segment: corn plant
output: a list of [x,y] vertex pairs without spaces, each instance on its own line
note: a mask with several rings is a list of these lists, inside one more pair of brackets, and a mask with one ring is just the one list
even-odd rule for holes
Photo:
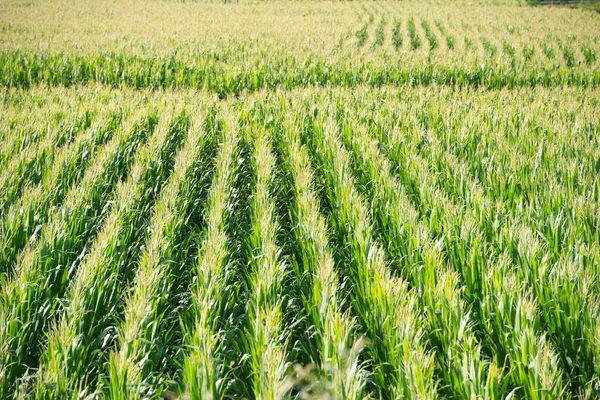
[[[42,2],[4,1],[0,15],[0,217],[0,398],[360,399],[365,398],[592,399],[600,392],[600,105],[597,18],[582,6],[543,8],[478,1],[425,3],[245,2],[234,5],[139,4],[53,1],[51,7]],[[111,36],[102,23],[110,13]]]
[[359,30],[357,30],[355,34],[357,41],[356,43],[357,47],[361,47],[365,45],[365,44],[368,39],[368,29],[370,25],[369,23],[365,23]]
[[0,177],[0,213],[4,213],[12,205],[18,200],[24,188],[28,184],[37,184],[42,178],[45,172],[52,164],[57,153],[60,153],[63,144],[67,144],[78,136],[79,131],[87,129],[91,123],[90,114],[86,112],[80,119],[69,126],[62,126],[49,128],[55,133],[47,136],[42,142],[37,144],[37,149],[30,149],[21,152],[16,156],[12,158]]
[[198,196],[203,197],[206,191],[206,168],[210,166],[216,134],[208,121],[204,125],[208,129],[200,134],[195,134],[199,124],[195,122],[190,129],[190,134],[183,148],[176,156],[173,174],[166,187],[162,191],[155,207],[151,227],[151,234],[146,240],[147,244],[140,260],[140,266],[136,273],[135,284],[125,300],[124,311],[124,318],[118,328],[117,349],[111,353],[108,362],[110,366],[107,381],[104,385],[111,398],[128,398],[140,396],[156,396],[162,393],[161,387],[166,384],[150,372],[158,369],[167,370],[165,363],[168,343],[173,339],[166,336],[166,332],[170,331],[168,311],[176,297],[175,290],[179,287],[175,277],[184,275],[186,252],[177,249],[190,247],[190,233],[189,224],[197,219],[200,210],[195,200]]
[[[529,365],[541,356],[543,361],[535,361],[539,367],[539,371],[524,368],[518,372],[520,379],[528,378],[521,382],[515,382],[515,384],[524,387],[528,392],[528,396],[535,397],[545,393],[554,393],[554,397],[563,390],[555,369],[557,364],[556,355],[548,349],[543,338],[537,338],[535,333],[542,329],[540,320],[531,317],[531,307],[527,308],[527,295],[522,295],[522,300],[512,292],[508,292],[505,296],[509,296],[516,301],[513,307],[518,307],[515,312],[508,308],[492,311],[490,315],[501,315],[508,312],[507,320],[512,320],[516,317],[525,319],[518,321],[514,321],[512,326],[523,328],[523,330],[513,329],[517,333],[521,332],[529,337],[528,342],[540,350],[517,353],[519,357],[515,357],[514,369],[518,371],[521,365]],[[477,296],[474,300],[476,305],[481,299],[478,292],[485,296],[487,290],[497,291],[498,281],[496,277],[492,282],[495,286],[487,287],[485,283],[489,281],[483,280],[484,286],[470,284],[467,288],[472,287],[471,291]],[[501,338],[492,339],[491,343],[498,343],[506,349],[513,348],[514,343],[522,343],[523,337],[511,337],[506,335]],[[457,170],[451,175],[440,175],[439,182],[449,182],[454,177],[461,177],[461,173]],[[415,177],[408,187],[414,187],[415,180],[421,181],[428,175],[421,170],[413,175]],[[494,353],[506,355],[501,358],[509,357],[509,362],[513,357],[499,346]],[[497,332],[493,326],[485,329],[494,336]],[[444,198],[438,194],[434,196],[426,196],[420,195],[419,198]],[[494,319],[490,317],[482,317],[486,325]],[[454,259],[467,261],[468,256],[464,255]],[[467,240],[463,239],[459,242],[455,242],[451,246],[456,246]],[[476,270],[480,276],[483,270],[480,266]],[[542,391],[536,385],[546,385]],[[412,165],[425,165],[420,161]],[[506,275],[511,275],[513,272],[501,272]],[[450,222],[448,226],[456,226],[456,223]],[[386,140],[387,136],[379,136],[382,140]],[[487,215],[480,211],[475,215]],[[482,279],[478,278],[472,283],[476,283]],[[442,147],[439,143],[434,149]],[[528,377],[523,371],[531,373]],[[406,161],[398,161],[404,165]],[[509,271],[505,266],[502,270]],[[438,162],[433,165],[443,165]],[[465,253],[463,249],[457,252]],[[486,310],[480,310],[481,314]],[[507,341],[507,338],[514,342]],[[463,183],[464,178],[460,178]],[[512,374],[516,374],[513,369]]]
[[[447,390],[451,397],[498,397],[499,384],[493,376],[496,372],[483,361],[480,347],[472,330],[473,323],[460,301],[459,283],[455,275],[444,270],[442,265],[443,256],[427,236],[427,232],[418,233],[416,215],[402,189],[389,173],[390,167],[382,159],[377,150],[377,143],[348,126],[346,122],[342,121],[343,139],[356,156],[355,171],[368,188],[365,193],[373,198],[372,204],[375,220],[381,224],[378,229],[383,243],[389,243],[388,253],[396,262],[408,281],[421,292],[421,312],[427,317],[428,335],[437,356],[437,363],[447,366],[440,372],[442,384],[440,390]],[[437,310],[433,314],[426,311]]]

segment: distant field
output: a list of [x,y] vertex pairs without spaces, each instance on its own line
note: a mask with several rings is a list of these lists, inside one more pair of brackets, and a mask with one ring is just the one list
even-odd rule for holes
[[246,2],[223,4],[131,0],[74,2],[6,0],[0,4],[0,390],[0,398],[84,398],[413,399],[598,398],[600,388],[600,14],[586,9],[493,2]]
[[96,82],[118,87],[124,85],[139,88],[198,88],[224,96],[265,89],[326,85],[341,86],[423,85],[438,84],[492,88],[559,85],[599,87],[600,71],[598,67],[600,20],[597,12],[559,7],[523,7],[461,2],[436,5],[432,4],[385,2],[272,2],[224,4],[118,0],[86,2],[9,2],[2,5],[0,19],[3,41],[0,57],[0,85],[25,88],[40,83],[68,85]]

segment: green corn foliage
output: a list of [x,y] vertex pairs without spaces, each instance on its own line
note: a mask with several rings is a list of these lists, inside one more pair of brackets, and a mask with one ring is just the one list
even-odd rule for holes
[[[419,182],[426,181],[425,187],[436,184],[432,178],[430,178],[427,172],[420,169],[414,172],[414,174],[412,178],[406,174],[405,177],[410,180],[405,180],[405,181],[409,187],[414,187],[414,182],[420,181]],[[420,195],[421,198],[425,199],[442,199],[445,197],[441,194],[438,193],[434,194],[429,195],[425,194]],[[451,220],[446,225],[451,226],[455,222]],[[396,159],[398,163],[403,163],[404,165],[405,161],[398,161],[399,159],[394,157],[391,157]],[[419,163],[425,161],[417,161],[412,165],[418,165]],[[428,208],[433,206],[426,203],[425,207]],[[457,176],[461,176],[457,170]],[[464,222],[465,224],[465,217],[462,217]],[[447,209],[448,206],[444,206],[444,209]],[[430,182],[428,186],[427,182]],[[396,136],[397,138],[400,136]],[[431,190],[433,189],[428,189]],[[449,215],[451,214],[446,214]]]
[[53,164],[56,154],[61,152],[63,145],[67,145],[79,135],[79,131],[87,129],[91,123],[89,115],[86,111],[81,119],[68,126],[61,126],[49,128],[55,133],[46,136],[42,142],[37,144],[37,148],[20,152],[14,157],[10,161],[0,176],[0,214],[4,214],[8,208],[18,200],[26,184],[37,184],[43,176],[45,171]]
[[9,210],[0,230],[0,241],[2,248],[0,255],[0,272],[11,276],[13,267],[19,253],[39,230],[47,220],[49,210],[61,204],[70,188],[79,182],[83,175],[88,164],[98,149],[110,140],[123,117],[122,112],[112,114],[106,121],[101,115],[101,121],[96,125],[85,135],[79,135],[71,146],[67,147],[54,158],[52,167],[47,168],[43,171],[40,183],[32,187],[26,187],[24,195],[17,204],[13,204]]
[[392,29],[392,42],[396,50],[402,48],[403,42],[402,26],[402,22],[400,18],[399,18],[394,21],[394,23]]
[[542,320],[550,338],[555,345],[563,367],[570,379],[569,383],[573,392],[578,390],[594,380],[598,373],[597,355],[598,351],[598,344],[594,338],[598,323],[597,297],[589,295],[588,288],[594,278],[586,271],[579,270],[568,256],[554,263],[548,263],[543,255],[543,248],[533,237],[533,233],[525,228],[517,238],[513,238],[511,248],[512,254],[518,254],[521,264],[528,268],[524,272],[526,282],[532,287],[538,303],[542,306],[540,311]]
[[[389,85],[418,87],[439,85],[464,88],[508,89],[526,87],[550,87],[565,86],[587,88],[597,88],[600,83],[600,72],[597,68],[581,69],[575,62],[570,66],[557,62],[550,68],[532,67],[517,69],[497,58],[498,47],[482,37],[483,49],[488,56],[484,63],[461,63],[457,65],[433,64],[426,67],[398,62],[393,64],[380,62],[349,66],[324,59],[309,59],[293,56],[271,59],[268,69],[262,60],[253,61],[248,68],[238,69],[228,68],[203,58],[162,61],[138,55],[107,53],[74,56],[62,54],[38,54],[30,55],[17,52],[5,53],[0,52],[0,86],[30,90],[33,85],[43,84],[54,86],[65,85],[69,87],[90,83],[105,84],[114,88],[121,87],[139,89],[199,88],[215,94],[223,99],[232,94],[236,95],[263,90],[309,88],[314,86],[357,87],[364,85],[374,88]],[[423,46],[413,18],[408,20],[409,48],[413,53]],[[368,39],[369,24],[365,23],[356,33],[354,48],[364,46]],[[466,47],[474,53],[477,46],[470,38],[464,37]],[[81,69],[75,75],[73,69]]]
[[556,56],[554,47],[548,42],[546,41],[542,43],[542,50],[544,54],[548,60],[554,60]]
[[470,38],[466,36],[463,38],[464,44],[466,49],[473,50],[475,50],[477,47],[474,41]]
[[[514,260],[521,268],[521,279],[526,281],[528,285],[535,288],[534,293],[541,306],[541,318],[550,337],[556,344],[564,370],[572,381],[576,381],[581,386],[592,380],[594,368],[593,363],[596,343],[593,339],[596,319],[592,311],[595,300],[582,295],[592,280],[593,269],[578,269],[586,272],[578,274],[576,281],[572,269],[569,273],[565,270],[571,262],[566,260],[571,256],[565,256],[558,250],[553,252],[546,248],[542,251],[524,251],[525,248],[538,249],[546,247],[535,238],[530,227],[513,217],[506,222],[509,229],[500,231],[507,236],[493,237],[495,245],[500,253],[507,247]],[[560,295],[567,286],[571,295],[567,297]],[[574,345],[573,337],[581,338],[579,345]],[[494,201],[502,201],[502,197],[492,196]],[[518,242],[524,239],[528,245],[524,247]],[[511,232],[523,232],[517,236]],[[448,176],[460,176],[455,173]],[[561,386],[556,386],[559,392]],[[432,148],[441,148],[440,145]],[[493,222],[487,222],[488,226]],[[578,310],[574,314],[572,310]]]
[[387,20],[384,14],[382,16],[375,30],[374,36],[374,40],[372,46],[373,48],[382,46],[384,42],[385,38],[385,29],[387,21]]
[[507,380],[516,393],[523,393],[527,398],[536,399],[568,398],[562,380],[562,373],[557,356],[543,334],[540,319],[536,312],[536,304],[529,291],[513,272],[508,261],[503,257],[492,265],[484,280],[484,295],[480,313],[488,340],[500,362],[504,361],[508,366]]
[[[536,303],[532,301],[528,291],[514,274],[511,266],[503,257],[496,261],[492,254],[487,254],[490,261],[487,275],[484,268],[477,268],[476,271],[481,271],[481,294],[474,300],[482,303],[479,309],[481,323],[486,335],[485,340],[493,346],[499,362],[508,364],[507,381],[518,392],[523,389],[528,398],[554,398],[559,395],[564,395],[561,379],[561,373],[556,355],[548,345],[544,337],[541,322],[536,314]],[[479,231],[477,223],[467,213],[462,219],[463,225],[469,228],[462,235],[465,243],[470,243],[468,236],[474,235],[483,243],[483,234]],[[480,207],[492,207],[485,199],[479,200],[475,197],[473,206],[479,216],[484,214],[474,206],[479,203]],[[450,220],[445,224],[449,226],[457,222]],[[467,233],[470,229],[474,233]],[[502,333],[507,331],[512,334]]]
[[389,173],[391,168],[382,158],[377,149],[377,143],[367,137],[363,132],[355,130],[346,122],[342,122],[342,136],[346,144],[353,152],[357,161],[355,169],[360,181],[365,182],[372,189],[367,191],[372,200],[372,211],[374,218],[378,223],[382,243],[388,243],[388,254],[395,260],[401,260],[398,267],[403,269],[403,274],[412,285],[419,290],[421,311],[426,319],[427,334],[435,352],[437,364],[443,366],[438,372],[441,379],[440,391],[449,391],[448,397],[469,398],[475,397],[498,398],[500,389],[495,367],[486,365],[482,358],[481,349],[472,330],[473,322],[463,304],[459,289],[460,284],[455,274],[445,270],[442,264],[443,256],[422,228],[418,226],[416,215],[402,189]]
[[258,399],[272,399],[283,398],[291,388],[287,378],[286,341],[282,310],[282,295],[280,291],[287,272],[286,264],[281,258],[280,250],[276,242],[276,237],[279,227],[274,211],[274,204],[270,193],[273,174],[274,160],[267,132],[261,126],[255,126],[257,131],[252,139],[253,145],[252,163],[254,174],[255,192],[251,201],[250,217],[251,231],[246,243],[247,258],[250,262],[248,279],[249,295],[247,306],[247,337],[246,348],[250,358],[251,377],[253,394]]
[[441,35],[445,37],[448,49],[452,50],[455,49],[456,45],[456,40],[455,36],[452,35],[448,33],[448,32],[441,21],[436,19],[434,22],[441,34]]
[[[504,255],[498,261],[490,263],[491,267],[488,274],[484,274],[482,293],[481,317],[488,336],[487,340],[494,346],[494,353],[502,360],[509,361],[511,383],[516,387],[523,387],[529,398],[553,398],[559,395],[563,395],[557,357],[549,347],[543,335],[543,328],[539,317],[536,313],[536,304],[527,290],[524,282],[515,275],[509,262]],[[472,206],[476,211],[476,215],[488,215],[481,212],[486,207],[493,208],[488,199],[475,197]],[[466,217],[463,223],[472,223],[474,228],[487,223],[484,221],[474,221]],[[504,327],[509,325],[511,334],[501,333],[508,330]],[[517,352],[511,352],[510,349],[521,349]],[[465,176],[460,172],[456,172],[457,176]]]
[[[557,230],[562,230],[572,246],[576,244],[572,235],[579,234],[562,225],[577,226],[572,218],[566,219],[560,215],[556,219],[556,214],[563,214],[562,210],[569,202],[579,207],[583,198],[592,199],[594,195],[586,190],[578,200],[572,197],[578,190],[575,181],[588,182],[593,186],[592,173],[590,169],[582,174],[581,168],[575,169],[560,159],[554,161],[557,168],[564,171],[560,182],[545,169],[540,171],[540,164],[543,160],[546,146],[538,150],[538,144],[543,138],[533,139],[531,144],[527,143],[528,152],[534,151],[538,153],[533,160],[520,150],[509,153],[502,149],[515,147],[515,143],[500,136],[489,136],[487,132],[483,141],[479,138],[468,137],[463,146],[441,147],[448,153],[461,157],[472,157],[473,161],[466,168],[480,180],[487,195],[495,200],[502,199],[506,208],[506,212],[517,215],[540,230],[552,242],[551,255],[558,255],[562,249],[562,244],[555,239]],[[447,136],[451,133],[436,123],[434,127]],[[539,193],[535,203],[530,197],[526,196],[527,192]],[[580,157],[593,161],[573,147],[567,151],[578,152]],[[493,158],[489,157],[489,152],[496,147],[498,150]],[[514,174],[523,177],[519,183],[515,185]],[[489,131],[490,127],[485,125],[477,128],[485,132]],[[485,163],[491,163],[492,168],[478,168]],[[538,136],[536,127],[531,133],[532,137]],[[473,149],[477,144],[477,151],[473,152],[467,149]],[[590,234],[586,232],[586,243]],[[534,212],[543,217],[534,216]],[[539,224],[547,221],[548,225]],[[461,148],[467,151],[456,151]]]
[[575,54],[573,49],[567,44],[561,44],[560,46],[562,51],[564,60],[568,68],[572,68],[575,66],[576,62]]
[[[32,29],[36,13],[17,13],[16,4],[6,3],[2,15],[6,49],[0,52],[0,148],[0,363],[0,398],[439,398],[593,399],[600,388],[600,178],[600,122],[597,111],[597,63],[588,52],[597,52],[592,15],[578,10],[514,8],[499,4],[482,19],[481,5],[470,4],[467,24],[463,5],[375,4],[240,4],[219,21],[226,27],[250,23],[247,12],[268,13],[269,32],[285,32],[286,42],[255,26],[255,38],[240,38],[234,29],[217,43],[209,28],[194,50],[195,36],[180,29],[177,42],[161,50],[159,34],[141,48],[94,37],[103,48],[68,50],[69,32],[61,32],[42,49],[24,39],[43,34],[47,21]],[[397,15],[412,19],[428,51],[411,51],[410,36],[395,50],[393,35]],[[367,22],[369,36],[359,52],[351,36]],[[438,51],[432,51],[423,20],[433,21]],[[187,11],[191,27],[207,18],[192,6]],[[373,46],[384,15],[388,20],[381,46]],[[89,11],[58,1],[54,6],[86,16]],[[195,109],[191,132],[181,109]],[[317,35],[343,39],[327,48]],[[93,24],[78,34],[82,44],[95,29]],[[170,17],[178,9],[152,4]],[[441,45],[455,34],[457,47]],[[215,4],[202,12],[220,13]],[[345,15],[351,8],[363,18]],[[140,33],[129,32],[133,45]]]
[[357,41],[356,43],[357,47],[361,47],[365,45],[365,44],[368,39],[368,29],[371,23],[367,22],[355,33],[355,34]]
[[453,50],[456,46],[456,38],[453,36],[449,35],[447,36],[446,37],[446,41],[447,47],[451,50]]
[[[592,235],[590,231],[580,232],[577,225],[582,226],[573,215],[566,215],[563,210],[567,207],[587,207],[591,205],[590,201],[593,197],[586,190],[578,196],[580,189],[576,189],[576,181],[592,183],[591,173],[583,175],[580,168],[574,170],[569,164],[556,160],[556,168],[564,171],[559,182],[554,175],[547,172],[538,172],[541,177],[534,177],[530,176],[532,172],[537,171],[544,157],[544,141],[540,150],[536,149],[537,155],[533,162],[525,154],[518,152],[511,154],[501,151],[497,163],[494,159],[492,172],[478,173],[479,180],[484,183],[490,182],[502,188],[506,187],[511,175],[518,175],[522,177],[522,183],[505,189],[506,193],[499,192],[495,190],[487,190],[491,197],[496,199],[507,198],[507,212],[510,212],[516,202],[520,201],[523,205],[515,215],[521,218],[531,227],[539,230],[549,244],[548,251],[553,260],[557,259],[565,248],[577,246],[580,239],[589,244]],[[491,140],[500,146],[512,145],[502,138],[492,138]],[[526,196],[530,190],[539,194],[535,201]],[[478,154],[474,156],[479,163],[482,157]],[[587,158],[582,153],[581,158]]]
[[55,311],[60,297],[81,260],[81,254],[85,252],[86,242],[97,233],[104,216],[103,212],[116,184],[126,173],[137,148],[145,141],[155,125],[155,117],[151,115],[141,120],[134,126],[126,126],[122,132],[117,132],[112,140],[95,159],[92,166],[87,170],[80,187],[70,191],[63,206],[55,212],[41,231],[39,239],[25,248],[16,268],[14,279],[2,283],[2,292],[0,296],[0,336],[2,340],[2,363],[0,363],[0,396],[9,398],[15,389],[16,380],[26,372],[28,366],[33,364],[37,358],[38,345],[40,337],[46,329],[47,322]]
[[[39,45],[33,32],[51,36],[47,20],[60,21],[66,17],[61,8],[43,10],[40,4],[31,5],[37,12],[23,16],[17,4],[8,4],[5,10],[5,45],[0,53],[0,84],[10,90],[19,88],[41,93],[40,87],[75,87],[98,84],[114,88],[161,89],[187,88],[207,91],[225,99],[230,95],[243,96],[250,92],[278,89],[307,88],[317,86],[378,88],[385,85],[422,87],[427,86],[508,88],[545,86],[598,87],[596,24],[593,14],[563,9],[551,13],[505,4],[490,5],[478,4],[385,4],[380,7],[304,3],[296,4],[288,19],[276,18],[283,11],[278,4],[268,9],[246,4],[233,10],[217,29],[211,14],[192,7],[185,14],[182,8],[166,5],[156,6],[156,12],[175,20],[178,12],[190,18],[190,29],[180,33],[177,24],[148,24],[127,39],[133,41],[149,38],[148,46],[137,47],[97,37],[97,25],[79,32],[63,30],[44,46]],[[390,53],[394,40],[386,41],[383,20],[400,13],[406,15],[409,46]],[[257,13],[274,23],[255,28],[256,35],[246,35]],[[125,35],[128,24],[142,21],[127,19],[127,13],[118,13],[115,24]],[[86,18],[92,18],[103,9],[78,5],[74,11]],[[451,52],[413,51],[425,45],[431,49],[439,48],[444,39]],[[1,98],[8,107],[20,96],[10,92]],[[199,38],[194,36],[197,24],[206,28],[206,34]],[[524,51],[521,58],[512,48],[512,43],[518,43]],[[383,51],[370,51],[364,47],[368,41]],[[63,108],[60,99],[40,99]],[[170,43],[164,32],[180,38],[176,43]],[[530,53],[538,47],[543,54],[557,53],[549,57]],[[226,37],[218,36],[218,28],[230,32]],[[266,38],[257,47],[257,36]],[[485,7],[492,7],[494,12],[484,12]],[[121,1],[116,7],[126,7]],[[509,56],[503,58],[504,48]],[[346,40],[357,33],[357,38]],[[336,43],[330,46],[332,36]]]
[[293,233],[298,246],[301,274],[310,274],[307,291],[302,298],[304,308],[316,333],[316,354],[312,357],[318,371],[317,376],[318,386],[310,389],[309,393],[314,396],[322,395],[328,398],[349,399],[361,399],[367,396],[365,390],[368,374],[359,359],[365,341],[356,335],[356,323],[347,312],[342,311],[341,305],[339,281],[334,265],[334,261],[329,249],[326,230],[326,221],[319,211],[316,195],[312,188],[313,175],[310,168],[310,160],[306,151],[289,131],[296,131],[300,128],[296,122],[290,122],[278,139],[278,147],[283,156],[285,167],[291,177],[290,189],[293,193],[290,206],[294,226]]
[[198,210],[193,199],[206,191],[202,184],[203,176],[195,171],[207,166],[212,139],[210,132],[195,133],[195,125],[193,125],[188,139],[184,147],[176,156],[173,175],[162,192],[155,208],[153,218],[150,224],[151,234],[147,239],[145,249],[140,259],[140,265],[137,271],[134,285],[125,302],[123,319],[118,328],[117,351],[111,352],[109,361],[110,369],[106,384],[110,399],[125,399],[143,396],[157,397],[163,392],[159,388],[165,383],[157,380],[152,371],[165,368],[162,354],[166,350],[157,345],[161,340],[162,332],[168,329],[167,311],[176,293],[171,293],[176,286],[171,280],[183,272],[179,266],[183,264],[185,258],[179,248],[190,246],[186,241],[186,221],[190,221]]
[[535,47],[533,46],[529,46],[525,45],[522,49],[522,55],[525,62],[529,62],[533,60],[534,59],[535,51]]
[[432,377],[433,367],[431,355],[426,352],[421,342],[422,337],[414,294],[408,291],[404,281],[391,277],[386,267],[382,250],[372,236],[368,214],[361,199],[354,190],[348,157],[335,137],[331,123],[325,127],[314,122],[310,129],[311,140],[309,145],[316,164],[323,171],[322,182],[324,194],[328,199],[339,246],[347,250],[342,262],[348,266],[344,271],[352,285],[352,307],[371,342],[367,350],[373,361],[373,376],[381,395],[385,398],[430,398],[435,396],[436,388]]
[[[481,319],[488,334],[493,336],[490,342],[499,344],[494,353],[500,356],[500,363],[508,357],[512,369],[509,373],[509,382],[516,387],[523,387],[531,398],[548,396],[551,398],[562,393],[562,386],[560,382],[560,374],[556,370],[556,355],[549,349],[543,337],[539,337],[540,323],[531,312],[535,308],[527,305],[531,304],[526,295],[517,295],[512,290],[500,295],[510,297],[512,301],[499,309],[495,306],[494,299],[498,299],[501,282],[496,274],[511,275],[511,271],[505,267],[497,269],[493,268],[494,273],[485,280],[482,276],[483,268],[480,267],[470,271],[465,268],[470,256],[466,255],[455,257],[459,271],[463,271],[463,276],[470,277],[467,286],[474,303],[497,308],[492,310],[482,310],[482,314],[487,312],[488,317],[481,315]],[[494,337],[499,334],[496,326],[490,324],[493,320],[493,315],[503,315],[507,322],[512,322],[510,330],[515,332],[515,336]],[[420,187],[435,185],[433,181],[422,168],[413,174],[412,182],[406,181],[410,187],[415,187],[416,182],[431,182]],[[467,253],[469,250],[455,247],[471,241],[465,237],[464,233],[460,233],[463,239],[452,244],[455,248],[454,254]],[[439,199],[443,198],[442,194],[429,195],[419,194],[420,198]],[[461,217],[463,225],[476,227],[474,220],[469,223],[469,217]],[[522,347],[522,351],[516,354],[510,353],[510,349],[521,347],[525,340],[528,346]],[[458,223],[451,220],[444,223],[450,229]],[[413,165],[425,165],[424,160],[414,161]],[[398,165],[406,163],[396,158]],[[452,176],[461,176],[460,172],[456,171]],[[486,300],[486,296],[492,296],[489,304]],[[448,176],[440,180],[453,179]],[[387,136],[379,136],[383,141]],[[479,259],[471,257],[472,262]],[[481,210],[475,215],[482,215]],[[533,364],[538,368],[530,368]],[[486,290],[491,293],[486,295]],[[427,204],[426,208],[432,207]],[[437,221],[436,226],[441,224]]]
[[75,397],[93,392],[105,348],[114,340],[109,328],[119,310],[119,303],[125,284],[132,273],[130,266],[139,256],[152,207],[165,181],[169,176],[173,166],[173,157],[186,137],[190,119],[183,112],[173,120],[166,115],[146,146],[139,153],[128,178],[117,186],[115,201],[101,231],[92,245],[89,253],[77,272],[70,287],[62,317],[49,334],[49,343],[41,358],[39,377],[36,390],[38,396],[54,398]]
[[480,38],[485,53],[487,53],[490,58],[494,58],[497,54],[498,50],[497,45],[493,43],[488,39],[484,37]]
[[434,24],[435,24],[442,35],[443,36],[447,35],[447,31],[443,24],[440,20],[436,19],[434,20]]
[[222,351],[225,333],[220,330],[226,294],[225,290],[228,258],[228,238],[227,234],[232,205],[231,192],[234,179],[236,150],[239,140],[234,121],[229,118],[226,124],[226,135],[225,140],[217,156],[215,173],[208,197],[206,228],[202,242],[191,288],[193,304],[191,314],[185,321],[185,344],[182,378],[182,387],[185,397],[191,399],[222,398],[226,388],[224,384],[226,377],[224,371],[223,361],[217,354]]
[[422,43],[421,39],[416,30],[416,26],[415,21],[413,17],[408,18],[408,30],[410,42],[410,47],[413,51],[418,49],[421,47]]
[[517,51],[515,45],[506,40],[505,39],[502,43],[503,51],[505,55],[512,59],[516,58]]
[[[11,121],[7,123],[5,137],[1,145],[0,161],[0,165],[4,170],[10,162],[18,165],[21,158],[30,156],[37,151],[31,147],[40,142],[53,142],[53,139],[60,137],[61,129],[54,129],[61,126],[64,122],[65,117],[64,112],[55,108],[62,108],[45,98],[39,106],[25,111],[21,109],[12,114],[10,109],[5,116],[14,115]],[[4,172],[0,175],[0,183],[4,186],[6,180],[11,178],[11,175]],[[16,163],[13,158],[17,159]]]
[[581,47],[581,51],[587,64],[590,65],[595,63],[597,59],[596,51],[591,46],[587,45],[584,45]]
[[127,298],[124,311],[124,319],[120,325],[116,351],[111,353],[109,361],[109,375],[104,383],[104,391],[110,394],[110,398],[127,398],[143,396],[156,397],[168,390],[168,384],[155,372],[159,370],[166,375],[171,367],[168,359],[174,356],[177,339],[176,309],[179,296],[178,290],[186,286],[184,277],[188,274],[188,259],[193,251],[192,243],[197,225],[201,225],[202,204],[205,200],[208,185],[206,181],[211,174],[215,148],[221,134],[220,120],[216,119],[212,108],[204,122],[201,135],[197,135],[193,126],[187,144],[176,158],[174,174],[169,184],[163,191],[156,207],[151,229],[152,235],[146,240],[149,244],[141,258],[135,286]]
[[432,50],[434,50],[439,46],[439,42],[432,29],[429,23],[426,19],[421,19],[421,24],[422,26],[429,43],[431,51]]

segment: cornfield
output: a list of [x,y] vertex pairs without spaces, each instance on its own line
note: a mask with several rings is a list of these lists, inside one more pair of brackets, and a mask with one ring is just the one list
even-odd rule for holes
[[83,2],[6,0],[0,7],[0,302],[0,398],[79,399],[216,399],[235,398],[258,399],[592,399],[600,397],[600,63],[600,15],[587,9],[502,2],[245,2],[226,4],[125,0]]

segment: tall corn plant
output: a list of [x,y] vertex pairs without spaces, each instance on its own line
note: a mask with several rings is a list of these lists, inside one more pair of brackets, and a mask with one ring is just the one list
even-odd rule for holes
[[46,103],[39,109],[35,109],[25,118],[19,120],[19,127],[11,132],[6,141],[2,143],[0,161],[2,168],[0,172],[0,210],[4,211],[7,203],[9,205],[18,198],[25,183],[37,180],[43,172],[44,166],[54,153],[55,149],[60,148],[74,140],[78,132],[89,124],[94,113],[88,109],[79,114],[79,108],[65,114],[65,104],[56,104],[45,99]]
[[[487,198],[474,180],[468,176],[467,169],[457,158],[447,154],[435,164],[445,163],[444,172],[439,174],[438,182],[449,182],[457,178],[472,192],[469,208],[475,212],[466,212],[462,220],[463,224],[479,234],[480,238],[486,238],[499,254],[498,258],[489,252],[481,255],[489,259],[487,273],[482,274],[482,297],[478,300],[482,306],[480,310],[483,326],[487,333],[486,341],[490,343],[500,360],[506,360],[509,369],[509,380],[512,385],[524,391],[529,398],[567,396],[564,392],[565,388],[561,380],[562,370],[558,364],[558,357],[545,337],[543,323],[537,310],[540,306],[533,296],[529,284],[523,280],[522,273],[514,270],[514,266],[509,257],[509,252],[503,241],[497,241],[506,232],[520,229],[515,221],[505,221],[510,225],[498,228],[498,222],[493,214],[505,212],[501,202]],[[449,192],[453,198],[459,199],[458,193],[463,193],[463,189],[456,193]],[[435,148],[441,148],[442,144],[432,139]],[[496,235],[485,234],[495,228]],[[448,221],[455,226],[456,222]],[[464,187],[457,184],[456,188]],[[507,325],[502,330],[502,324]],[[520,349],[515,352],[510,349]],[[471,218],[472,214],[478,218]]]
[[[573,269],[567,268],[570,256],[551,250],[536,239],[531,229],[519,216],[515,208],[528,212],[526,207],[517,207],[512,196],[513,190],[503,191],[501,182],[511,180],[502,178],[493,181],[469,176],[469,167],[452,155],[442,155],[438,149],[446,147],[440,144],[432,146],[431,156],[437,158],[438,182],[457,201],[464,197],[467,191],[474,192],[473,188],[477,189],[481,200],[471,194],[471,206],[477,211],[472,215],[479,216],[472,224],[477,230],[480,225],[479,241],[486,237],[495,251],[500,254],[510,254],[514,263],[520,267],[514,275],[521,285],[533,287],[541,313],[528,321],[539,330],[547,330],[550,339],[557,342],[555,356],[560,357],[567,384],[572,386],[574,394],[580,385],[585,385],[593,379],[593,366],[595,319],[590,312],[596,302],[579,295],[591,280],[589,272],[584,272],[574,279]],[[540,377],[546,376],[545,382],[551,393],[562,393],[564,386],[560,383],[552,383],[555,372],[554,364],[541,362],[539,371],[546,370]],[[485,254],[472,258],[472,264],[483,267],[482,258],[490,256]],[[531,186],[530,193],[537,193],[536,199],[543,199],[540,187]],[[548,351],[530,352],[529,357],[535,359],[537,353],[544,358]],[[466,238],[453,244],[455,248],[472,241]],[[543,350],[546,346],[543,338],[535,341]],[[506,163],[515,164],[514,153],[507,158]],[[504,216],[500,230],[496,215]],[[529,174],[525,174],[520,181],[526,186]],[[429,139],[434,144],[439,143],[432,134]],[[502,148],[512,148],[507,144],[497,144]],[[492,199],[487,199],[484,192],[490,193]],[[566,292],[573,294],[565,297],[560,294]],[[465,254],[457,259],[468,259]],[[490,205],[498,210],[492,213]],[[555,358],[550,350],[549,359]],[[447,226],[457,226],[449,221]],[[447,149],[451,154],[457,150]],[[519,244],[522,239],[527,245]],[[581,279],[582,285],[575,283]],[[517,304],[527,304],[517,300]],[[499,166],[495,171],[505,168]],[[491,172],[497,177],[501,174]],[[554,326],[562,326],[558,330]],[[576,340],[580,345],[574,345]]]

